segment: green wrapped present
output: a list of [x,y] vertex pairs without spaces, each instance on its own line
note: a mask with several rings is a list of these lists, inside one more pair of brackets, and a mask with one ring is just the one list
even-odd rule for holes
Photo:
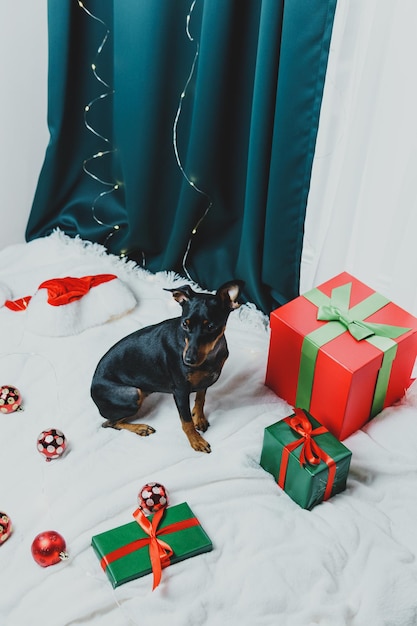
[[260,464],[265,470],[272,474],[277,481],[279,486],[296,502],[303,508],[310,510],[316,505],[345,489],[352,454],[350,450],[335,437],[306,411],[301,409],[296,409],[294,414],[265,428]]
[[122,584],[153,572],[154,576],[154,588],[160,583],[161,569],[184,559],[212,550],[212,543],[187,503],[182,503],[160,510],[147,518],[139,509],[133,513],[136,521],[125,524],[92,537],[92,546],[100,561],[102,567],[114,588]]

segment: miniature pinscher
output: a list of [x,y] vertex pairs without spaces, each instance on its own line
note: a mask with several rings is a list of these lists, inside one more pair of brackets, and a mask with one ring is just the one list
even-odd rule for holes
[[[209,444],[197,431],[205,432],[209,425],[203,410],[207,388],[217,381],[229,353],[224,333],[229,313],[240,306],[237,300],[244,283],[235,279],[222,285],[215,294],[194,292],[189,285],[168,289],[182,308],[181,316],[139,329],[120,340],[100,359],[92,379],[91,396],[106,421],[102,426],[118,429],[126,429],[144,437],[156,431],[146,424],[132,424],[126,423],[136,418],[145,397],[154,392],[169,393],[173,395],[179,414],[183,430],[194,450],[209,453],[211,449]],[[190,396],[191,392],[196,392],[194,408],[190,411]]]

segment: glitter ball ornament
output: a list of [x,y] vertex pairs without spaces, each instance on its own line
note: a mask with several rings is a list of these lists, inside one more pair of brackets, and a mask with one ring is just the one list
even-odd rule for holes
[[10,537],[12,530],[12,525],[11,520],[7,514],[3,512],[0,512],[0,546]]
[[0,387],[0,412],[6,414],[22,410],[21,402],[22,402],[21,396],[19,391],[16,387],[9,385],[5,385]]
[[167,494],[165,488],[161,484],[154,482],[150,482],[143,486],[138,495],[138,499],[139,509],[147,516],[160,510],[166,507],[168,502]]
[[64,434],[58,429],[53,428],[42,431],[37,438],[37,450],[45,457],[46,461],[59,458],[64,452],[66,448],[66,439]]
[[41,533],[36,536],[32,543],[31,550],[33,558],[40,566],[45,567],[59,563],[60,561],[68,559],[68,554],[66,551],[66,543],[63,537],[55,531],[49,530]]

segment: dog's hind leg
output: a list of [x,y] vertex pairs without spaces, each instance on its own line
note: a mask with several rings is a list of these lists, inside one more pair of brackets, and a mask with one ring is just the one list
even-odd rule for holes
[[102,425],[103,428],[107,428],[109,427],[118,430],[127,430],[135,433],[140,436],[147,436],[155,432],[154,428],[146,424],[135,424],[127,423],[125,422],[135,418],[136,416],[131,417],[133,418],[125,418],[116,422],[113,422],[107,419]]
[[143,401],[148,394],[137,388],[138,398],[136,403],[137,405],[137,410],[133,415],[126,417],[115,419],[107,419],[101,426],[105,428],[112,428],[118,430],[127,430],[141,436],[147,436],[155,432],[154,428],[146,424],[133,424],[129,423],[137,417]]

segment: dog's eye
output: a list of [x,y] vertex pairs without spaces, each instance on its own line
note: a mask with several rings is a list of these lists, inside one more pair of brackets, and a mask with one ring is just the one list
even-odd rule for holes
[[188,330],[189,326],[189,319],[186,319],[182,321],[182,328],[186,330]]
[[213,331],[216,327],[216,325],[212,322],[208,322],[206,325],[206,330],[211,331]]

